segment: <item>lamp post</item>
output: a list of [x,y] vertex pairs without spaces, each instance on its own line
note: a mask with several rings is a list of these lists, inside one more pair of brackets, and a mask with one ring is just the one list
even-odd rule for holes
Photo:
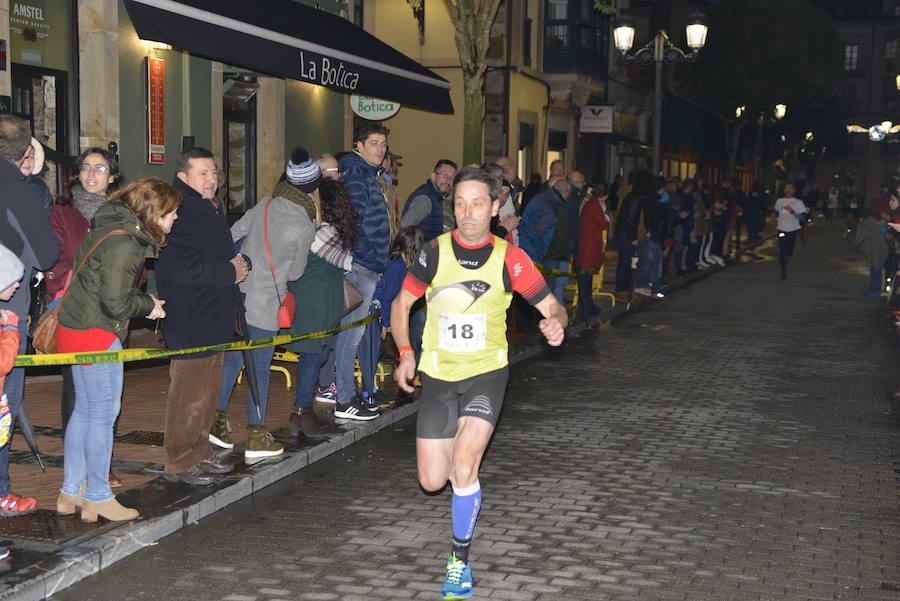
[[686,29],[686,37],[690,52],[685,52],[672,43],[665,30],[660,30],[652,40],[642,47],[629,54],[634,42],[635,28],[632,20],[628,17],[621,17],[613,31],[614,42],[623,62],[627,64],[638,62],[645,64],[655,63],[653,154],[653,173],[658,176],[661,171],[661,130],[662,108],[662,68],[664,63],[675,64],[682,61],[689,62],[695,61],[699,51],[705,44],[708,29],[705,16],[701,13],[692,13],[688,18]]

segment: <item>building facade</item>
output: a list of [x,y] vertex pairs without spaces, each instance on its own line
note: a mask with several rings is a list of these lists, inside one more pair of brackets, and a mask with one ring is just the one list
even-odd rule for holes
[[[900,120],[900,83],[897,79],[900,74],[900,0],[868,0],[856,3],[828,3],[828,8],[838,33],[844,43],[843,73],[837,88],[839,106],[845,126],[858,125],[866,129],[889,120],[896,125]],[[847,133],[839,146],[824,153],[814,164],[813,181],[822,189],[835,185],[851,187],[863,194],[867,204],[873,203],[881,185],[900,178],[900,134],[892,134],[879,141],[871,140],[867,133]]]

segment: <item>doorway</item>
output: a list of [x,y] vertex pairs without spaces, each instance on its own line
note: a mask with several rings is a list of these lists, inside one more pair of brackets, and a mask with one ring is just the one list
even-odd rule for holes
[[226,73],[224,77],[223,118],[224,136],[223,160],[226,213],[233,216],[240,216],[256,204],[256,141],[257,137],[256,94],[259,89],[256,77],[244,74]]
[[[47,148],[65,154],[67,150],[66,100],[67,84],[67,72],[14,63],[11,72],[12,89],[11,98],[11,113],[24,119],[29,122],[34,137]],[[47,160],[41,176],[48,186],[53,197],[64,193],[70,173],[62,173],[63,169],[56,161]]]

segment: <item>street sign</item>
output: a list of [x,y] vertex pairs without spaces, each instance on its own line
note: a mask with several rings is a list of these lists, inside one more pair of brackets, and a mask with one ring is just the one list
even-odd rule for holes
[[614,106],[610,105],[587,105],[582,107],[579,127],[580,133],[613,133],[613,122]]

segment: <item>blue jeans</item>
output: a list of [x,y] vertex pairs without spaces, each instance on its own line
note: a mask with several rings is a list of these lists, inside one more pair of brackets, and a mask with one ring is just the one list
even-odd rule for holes
[[[72,370],[76,393],[75,407],[65,432],[64,443],[64,477],[61,493],[76,497],[81,496],[84,500],[97,503],[115,498],[109,484],[109,469],[113,443],[113,427],[120,410],[124,367],[124,363],[97,363],[89,365],[73,365]],[[122,346],[118,337],[107,350],[121,350]],[[87,478],[87,487],[84,494],[80,496],[80,487]]]
[[[356,394],[356,385],[354,375],[355,361],[357,356],[359,345],[366,327],[356,327],[340,332],[336,338],[335,358],[336,366],[336,385],[339,403],[348,403]],[[380,275],[360,266],[354,265],[350,273],[344,277],[357,287],[363,299],[362,304],[342,318],[340,325],[344,325],[348,323],[362,319],[368,315],[370,306]]]
[[[248,385],[247,402],[248,425],[263,425],[265,421],[270,380],[270,368],[275,347],[269,346],[249,351],[252,357],[258,387],[260,412],[258,416],[251,392]],[[227,411],[231,395],[239,373],[244,363],[243,351],[227,351],[224,357],[221,393],[217,409],[221,411]],[[248,324],[247,329],[251,339],[267,338],[276,335],[277,331],[264,330]]]
[[640,288],[648,288],[655,293],[661,291],[662,287],[660,277],[661,247],[659,243],[648,239],[649,240],[642,241],[638,248],[639,262],[635,277],[635,287]]
[[[25,368],[14,368],[8,375],[6,379],[3,392],[7,395],[13,424],[15,423],[23,397]],[[11,484],[8,472],[10,443],[0,447],[0,499],[11,492]],[[19,323],[18,328],[21,338],[19,350],[19,354],[24,354],[27,342],[27,317],[19,314]]]
[[[552,276],[544,275],[545,279],[549,288],[560,304],[564,306],[564,291],[568,283],[568,276]],[[543,265],[548,268],[568,272],[569,265],[567,261],[557,260],[544,260]]]
[[311,408],[313,405],[313,398],[319,376],[319,371],[327,361],[332,351],[330,348],[325,348],[321,353],[299,353],[299,363],[296,380],[295,407],[300,408]]

